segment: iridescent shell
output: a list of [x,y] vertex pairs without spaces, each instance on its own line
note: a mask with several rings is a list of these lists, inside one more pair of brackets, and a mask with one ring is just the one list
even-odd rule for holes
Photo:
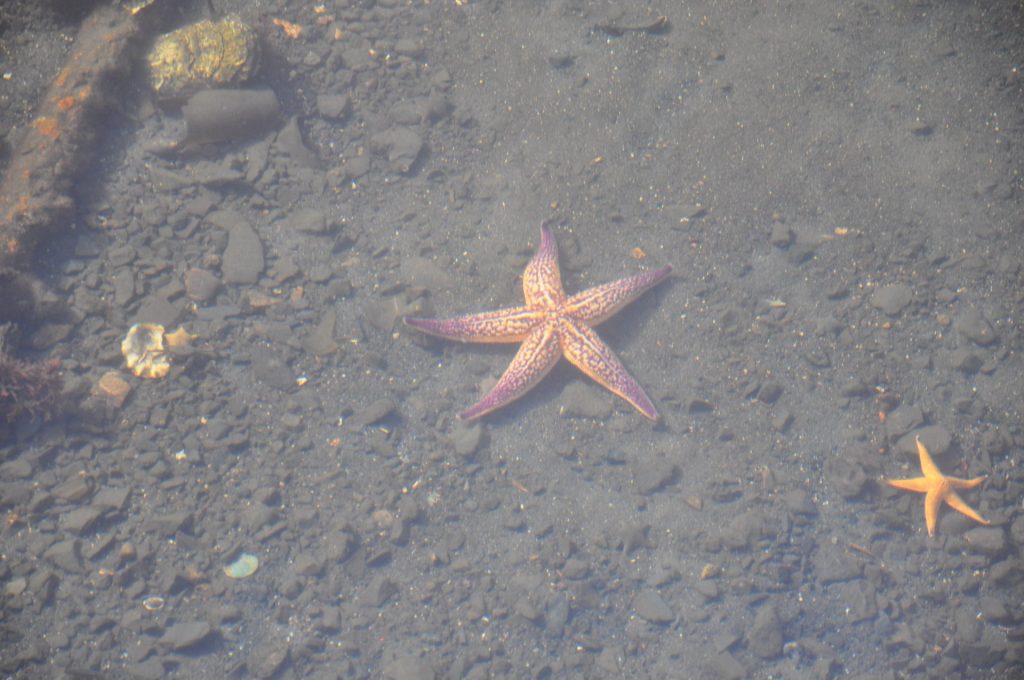
[[229,17],[218,21],[203,20],[159,37],[148,55],[152,88],[160,99],[182,98],[203,89],[222,87],[234,87],[245,83],[257,73],[260,62],[260,47],[258,37],[253,29],[236,18]]

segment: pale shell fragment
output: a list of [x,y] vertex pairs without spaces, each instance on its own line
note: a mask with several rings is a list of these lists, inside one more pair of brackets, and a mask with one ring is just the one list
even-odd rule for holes
[[164,348],[164,336],[165,330],[162,325],[150,323],[140,323],[132,326],[121,345],[121,351],[125,358],[125,365],[135,376],[148,379],[164,378],[170,369],[170,359]]
[[250,553],[243,552],[232,562],[224,567],[223,571],[228,578],[241,579],[250,576],[255,573],[259,566],[259,560],[257,556]]

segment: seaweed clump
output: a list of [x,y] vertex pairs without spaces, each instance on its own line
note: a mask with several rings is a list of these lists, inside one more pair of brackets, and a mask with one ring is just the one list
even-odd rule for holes
[[11,423],[23,417],[49,420],[58,413],[63,386],[63,379],[60,360],[29,361],[13,357],[0,350],[0,423]]

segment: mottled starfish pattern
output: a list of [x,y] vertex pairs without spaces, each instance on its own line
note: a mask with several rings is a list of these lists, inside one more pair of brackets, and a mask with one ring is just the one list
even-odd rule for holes
[[898,480],[883,480],[891,487],[925,493],[925,516],[928,535],[934,536],[937,522],[938,512],[943,502],[970,518],[984,525],[990,524],[964,502],[960,496],[956,493],[956,489],[971,489],[981,484],[988,477],[981,477],[968,480],[946,476],[937,467],[920,438],[915,438],[922,471],[925,476],[919,478]]
[[521,343],[519,350],[498,382],[479,402],[460,414],[460,419],[475,419],[498,409],[521,397],[542,380],[563,356],[594,380],[635,407],[646,418],[656,422],[659,416],[653,404],[640,386],[628,373],[618,358],[592,329],[670,275],[671,265],[591,288],[569,298],[563,290],[556,242],[550,230],[542,224],[540,246],[522,275],[526,306],[446,319],[403,318],[406,324],[431,335],[461,342],[490,343]]

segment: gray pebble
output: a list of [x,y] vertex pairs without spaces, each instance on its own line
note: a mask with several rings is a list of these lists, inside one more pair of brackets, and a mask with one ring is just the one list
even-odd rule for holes
[[325,356],[338,350],[338,345],[334,338],[336,323],[336,313],[328,308],[324,313],[319,322],[303,341],[303,347],[310,353],[316,356]]
[[174,624],[166,630],[159,640],[160,645],[175,651],[183,650],[193,646],[205,640],[213,631],[209,623],[202,621],[192,621]]
[[135,281],[133,273],[130,269],[121,269],[114,273],[112,277],[112,282],[114,289],[114,304],[121,307],[127,305],[135,297]]
[[371,140],[373,146],[384,151],[387,155],[388,161],[392,170],[403,174],[409,172],[419,156],[423,147],[423,141],[419,134],[410,129],[403,127],[396,127],[373,136]]
[[57,542],[51,546],[43,553],[43,557],[53,564],[67,571],[76,573],[82,571],[83,567],[80,554],[80,542],[76,539],[71,539]]
[[783,391],[782,385],[774,381],[767,381],[759,388],[757,395],[758,400],[764,403],[771,404],[778,400]]
[[282,391],[289,391],[295,387],[295,377],[291,368],[280,359],[269,354],[253,355],[253,374],[257,381]]
[[426,258],[414,256],[402,259],[401,272],[402,280],[411,286],[425,289],[434,292],[451,286],[452,280],[448,272],[433,261]]
[[777,222],[773,225],[769,241],[772,245],[779,248],[784,248],[789,246],[794,242],[795,236],[794,232],[785,223]]
[[351,110],[351,98],[347,95],[333,95],[326,94],[317,96],[317,109],[320,115],[326,118],[338,121],[346,118]]
[[459,420],[453,424],[452,439],[452,444],[456,454],[462,458],[470,458],[477,452],[483,440],[484,431],[482,427],[479,423],[469,423]]
[[770,604],[766,604],[759,609],[751,626],[746,635],[749,650],[762,659],[771,659],[777,657],[782,652],[783,639],[780,622],[774,606]]
[[328,223],[326,215],[322,210],[314,208],[304,208],[296,211],[287,217],[287,223],[295,230],[303,233],[318,234],[325,233],[328,229]]
[[383,677],[387,680],[435,680],[436,672],[430,663],[418,657],[408,656],[401,656],[383,665]]
[[384,418],[394,412],[397,408],[395,403],[389,399],[378,399],[358,411],[350,418],[346,424],[354,429],[362,429]]
[[184,283],[186,294],[192,301],[204,302],[208,301],[214,297],[218,291],[221,285],[220,281],[215,274],[207,270],[199,268],[190,268],[185,274],[184,279]]
[[988,346],[997,342],[998,336],[991,324],[986,320],[978,310],[972,308],[966,310],[959,315],[956,323],[956,327],[960,334],[969,340],[980,346]]
[[747,668],[729,652],[725,651],[717,655],[710,663],[708,669],[712,677],[722,680],[741,680],[747,677]]
[[1012,623],[1014,616],[1006,605],[1002,599],[990,596],[986,596],[979,599],[978,608],[983,620],[999,624],[1008,624]]
[[262,244],[256,232],[239,212],[223,210],[212,213],[208,220],[228,231],[228,239],[222,261],[222,272],[227,283],[256,283],[263,272],[265,264]]
[[293,570],[297,575],[304,576],[313,576],[318,574],[322,571],[324,566],[323,561],[316,558],[310,555],[302,553],[298,555],[293,562]]
[[272,644],[268,646],[259,645],[255,647],[251,655],[246,661],[246,668],[255,678],[264,679],[274,677],[288,659],[289,653],[287,645],[283,644]]
[[32,465],[26,460],[20,458],[15,460],[6,462],[0,465],[0,480],[7,481],[26,479],[32,476],[33,472]]
[[613,403],[601,389],[589,383],[578,380],[570,383],[562,390],[561,401],[565,405],[562,411],[563,416],[588,418],[596,420],[604,420],[611,416]]
[[1006,537],[1003,529],[996,527],[977,527],[968,531],[964,535],[964,539],[973,551],[994,557],[1002,556],[1006,549]]
[[950,352],[949,359],[949,363],[952,368],[959,370],[967,374],[972,374],[976,373],[982,368],[984,361],[980,356],[969,350],[964,348],[959,348]]
[[367,606],[374,607],[380,607],[398,592],[398,587],[392,580],[382,575],[378,575],[372,580],[367,589],[364,596],[364,602]]
[[668,605],[660,595],[655,591],[647,589],[640,592],[634,600],[633,605],[637,615],[646,621],[653,623],[665,624],[673,621],[675,617]]
[[707,600],[712,600],[718,598],[720,594],[720,589],[713,581],[701,580],[694,584],[694,591]]
[[159,533],[165,536],[174,534],[180,532],[189,532],[191,528],[193,520],[193,516],[191,512],[185,511],[178,511],[157,515],[150,518],[144,523],[145,528]]
[[55,487],[51,490],[54,496],[68,502],[76,503],[82,500],[91,493],[93,488],[91,479],[87,477],[79,475],[75,475]]
[[891,438],[898,438],[919,427],[924,424],[924,415],[922,410],[919,406],[913,405],[903,405],[888,413],[886,420],[886,428]]
[[670,483],[678,472],[678,466],[661,455],[638,455],[633,458],[631,467],[637,491],[642,495],[648,495],[660,489]]
[[75,509],[61,516],[60,525],[62,530],[78,535],[88,532],[102,515],[102,511],[94,507],[88,506]]
[[891,285],[883,286],[876,290],[871,299],[871,305],[881,310],[888,315],[894,316],[900,313],[912,300],[912,291],[910,287],[904,284],[893,284]]

